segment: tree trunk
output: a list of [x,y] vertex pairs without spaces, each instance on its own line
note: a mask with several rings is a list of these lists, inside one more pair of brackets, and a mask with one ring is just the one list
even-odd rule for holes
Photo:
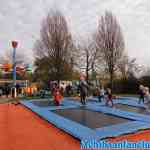
[[89,82],[89,56],[87,51],[86,58],[86,80],[88,84]]
[[89,82],[89,75],[87,70],[86,75],[86,80],[88,84]]
[[110,74],[110,87],[112,91],[113,89],[113,78],[114,77],[113,73],[114,75],[113,70]]

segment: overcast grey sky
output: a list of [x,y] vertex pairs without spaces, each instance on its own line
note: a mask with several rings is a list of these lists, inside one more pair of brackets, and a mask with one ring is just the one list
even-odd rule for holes
[[67,18],[70,27],[75,39],[81,36],[85,37],[96,29],[98,19],[100,15],[104,14],[105,10],[109,10],[113,12],[116,16],[122,28],[125,40],[126,45],[126,49],[129,56],[137,58],[138,62],[144,64],[148,65],[150,62],[149,57],[150,59],[150,0],[0,0],[1,3],[0,8],[0,53],[2,54],[6,49],[10,49],[10,42],[13,38],[19,41],[19,46],[18,50],[22,51],[32,59],[32,49],[35,39],[39,37],[39,33],[41,22],[48,12],[49,8],[56,8],[61,10]]

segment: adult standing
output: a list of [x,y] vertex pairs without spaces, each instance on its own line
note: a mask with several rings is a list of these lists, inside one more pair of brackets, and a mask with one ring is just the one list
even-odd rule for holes
[[85,82],[85,78],[82,76],[81,76],[79,85],[80,95],[81,102],[84,106],[86,103],[86,97],[88,93],[88,89],[89,87],[86,81]]

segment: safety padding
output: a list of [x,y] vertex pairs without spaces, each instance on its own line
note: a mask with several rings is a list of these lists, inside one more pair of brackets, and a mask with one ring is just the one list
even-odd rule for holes
[[148,123],[137,121],[133,121],[125,123],[124,123],[110,126],[101,128],[97,128],[96,130],[99,135],[101,139],[103,138],[110,137],[114,137],[125,134],[136,132],[139,130],[150,128],[150,124]]
[[109,137],[112,137],[124,134],[131,133],[135,132],[142,129],[146,129],[150,128],[150,117],[142,114],[139,114],[118,109],[107,107],[102,104],[96,104],[92,102],[88,102],[86,106],[86,109],[93,111],[100,112],[116,116],[133,120],[128,122],[116,124],[117,125],[111,125],[100,128],[95,129],[91,129],[86,126],[80,124],[67,118],[63,117],[52,112],[52,110],[62,109],[75,108],[80,108],[82,105],[79,103],[81,102],[65,99],[64,99],[63,103],[62,101],[63,106],[56,106],[40,107],[33,104],[32,101],[21,101],[22,104],[37,114],[57,127],[63,130],[76,138],[81,139],[79,140],[88,139],[94,139],[98,140]]
[[137,99],[133,100],[134,99],[129,99],[125,98],[123,99],[119,99],[115,102],[117,103],[126,104],[130,106],[134,106],[144,108],[145,106],[143,103],[139,104]]

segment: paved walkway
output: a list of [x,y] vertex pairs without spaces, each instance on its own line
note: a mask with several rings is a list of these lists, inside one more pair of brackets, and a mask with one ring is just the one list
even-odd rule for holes
[[1,104],[0,107],[0,149],[3,150],[68,150],[66,149],[72,150],[76,150],[80,149],[80,142],[69,135],[63,132],[52,125],[41,119],[36,115],[27,109],[20,105],[15,106],[11,104]]

